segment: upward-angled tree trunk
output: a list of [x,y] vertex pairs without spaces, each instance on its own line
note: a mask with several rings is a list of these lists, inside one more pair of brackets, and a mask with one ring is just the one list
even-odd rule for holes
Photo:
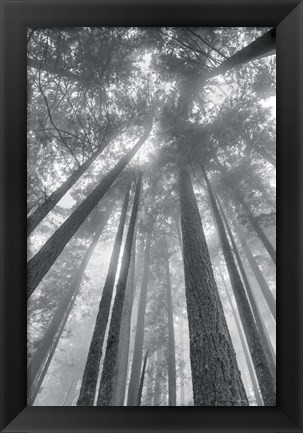
[[248,402],[237,363],[236,358],[214,277],[208,250],[197,204],[194,194],[189,173],[185,168],[181,168],[179,175],[179,188],[183,245],[185,282],[190,338],[190,357],[192,374],[194,406],[247,406]]
[[112,312],[111,320],[108,334],[106,351],[103,366],[97,402],[97,406],[108,406],[112,405],[117,365],[118,347],[121,321],[124,299],[130,260],[134,233],[139,205],[142,174],[140,171],[136,186],[136,191],[126,239],[122,260],[119,278],[116,288],[116,294]]
[[124,202],[122,207],[120,219],[111,257],[109,268],[103,290],[98,313],[85,367],[79,396],[77,404],[79,406],[93,406],[96,389],[99,367],[102,354],[102,350],[109,314],[118,263],[122,240],[130,193],[131,182],[130,181],[126,191]]
[[263,230],[260,226],[257,220],[253,214],[252,213],[249,207],[243,198],[242,195],[238,189],[239,188],[235,188],[235,191],[237,199],[242,206],[245,211],[250,222],[267,251],[275,264],[276,264],[276,252],[274,248],[265,234]]
[[[229,185],[235,196],[236,200],[240,203],[246,214],[250,223],[256,232],[258,236],[261,241],[275,264],[276,264],[276,252],[274,248],[265,234],[254,215],[252,213],[248,205],[243,197],[242,193],[238,186],[235,182],[228,178]],[[229,175],[226,169],[220,162],[217,158],[216,162],[219,166],[222,171],[225,175]]]
[[119,343],[117,365],[117,372],[115,380],[114,394],[113,401],[113,405],[118,406],[123,406],[124,402],[127,377],[129,348],[131,329],[131,317],[133,304],[133,300],[135,288],[135,266],[136,244],[136,237],[138,225],[136,225],[132,248],[128,275],[125,295],[120,329]]
[[274,54],[276,49],[276,29],[274,28],[268,32],[263,35],[242,49],[238,51],[233,55],[229,58],[225,60],[222,64],[207,74],[206,79],[214,77],[218,75],[223,74],[227,71],[231,69],[242,65],[253,60],[270,55]]
[[48,240],[35,256],[28,262],[27,273],[27,297],[29,298],[44,276],[49,270],[68,242],[73,236],[84,221],[108,190],[118,176],[141,147],[148,137],[152,127],[152,118],[150,117],[146,130],[142,136],[135,145],[115,166],[100,182],[97,186],[69,217]]
[[267,406],[274,406],[276,402],[275,382],[266,357],[254,319],[245,291],[236,266],[228,240],[220,213],[209,181],[204,167],[200,165],[206,182],[209,195],[214,214],[220,240],[225,260],[235,297],[246,337],[258,379],[264,403]]
[[147,293],[149,272],[150,254],[152,235],[153,220],[151,216],[148,222],[146,243],[144,255],[144,265],[142,283],[139,302],[134,348],[131,373],[128,390],[128,396],[127,405],[136,407],[140,376],[140,371],[142,363],[144,337],[145,317],[145,312]]
[[275,167],[276,167],[276,159],[268,152],[263,148],[258,145],[253,139],[248,136],[248,134],[244,134],[244,139],[250,148],[252,148],[257,154],[261,155],[263,159],[264,159],[268,162]]
[[266,332],[263,326],[261,317],[260,312],[255,299],[250,285],[239,253],[232,233],[225,214],[221,205],[218,199],[217,200],[220,208],[221,214],[225,223],[232,245],[233,249],[241,274],[252,309],[261,340],[268,362],[270,368],[275,381],[276,373],[275,362],[270,349],[266,335]]
[[109,142],[117,136],[119,132],[117,132],[108,137],[104,143],[100,145],[99,149],[95,152],[80,166],[74,171],[72,175],[67,178],[44,202],[27,218],[27,236],[29,236],[38,225],[63,197],[70,189],[82,175],[92,164],[102,152]]
[[144,381],[145,372],[147,359],[148,352],[146,352],[144,359],[142,370],[141,374],[139,387],[138,391],[137,402],[137,406],[141,406],[142,393]]
[[166,275],[167,302],[168,308],[168,380],[169,402],[169,406],[176,406],[176,364],[175,347],[174,324],[173,312],[172,293],[170,276],[169,261],[169,254],[166,236],[164,236],[163,239],[165,259],[164,259]]
[[241,234],[239,229],[235,226],[234,226],[241,243],[244,252],[250,265],[258,283],[260,287],[264,297],[273,317],[276,321],[276,302],[272,293],[264,277],[262,272],[261,272],[257,263],[242,235]]
[[233,316],[237,329],[239,335],[245,358],[249,373],[257,405],[262,407],[263,403],[255,376],[253,367],[246,344],[242,329],[241,328],[237,314],[237,313],[233,305],[232,300],[230,296],[229,291],[226,285],[224,277],[219,266],[219,271],[221,278],[228,300],[230,306],[232,311]]
[[29,364],[27,370],[27,378],[28,390],[27,397],[29,406],[33,404],[43,381],[48,368],[58,344],[65,326],[71,310],[77,297],[84,273],[95,248],[106,224],[110,216],[114,203],[115,202],[111,202],[105,214],[104,214],[100,225],[96,231],[92,241],[79,267],[76,272],[68,290],[52,319]]

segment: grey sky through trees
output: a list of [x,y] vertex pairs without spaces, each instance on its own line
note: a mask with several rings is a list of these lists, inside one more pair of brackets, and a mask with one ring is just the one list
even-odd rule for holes
[[[28,28],[27,48],[28,248],[28,404],[40,406],[113,405],[170,406],[236,406],[275,405],[276,301],[275,231],[276,227],[276,83],[275,28],[118,28]],[[98,338],[96,324],[100,302],[107,297],[106,281],[112,280],[106,316],[102,318],[102,338]],[[119,248],[112,254],[118,228]],[[122,206],[127,217],[120,219]],[[77,291],[71,290],[77,278]]]

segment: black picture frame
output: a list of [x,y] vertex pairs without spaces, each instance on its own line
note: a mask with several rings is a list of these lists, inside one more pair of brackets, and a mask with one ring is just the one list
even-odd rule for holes
[[[117,1],[52,0],[28,1],[1,0],[1,9],[1,206],[1,379],[1,432],[130,432],[259,432],[302,432],[302,233],[302,51],[302,24],[303,8],[301,0],[255,0],[250,1],[238,0],[191,0]],[[106,407],[26,407],[26,114],[26,27],[65,26],[277,26],[277,161],[278,201],[277,205],[278,227],[278,259],[277,336],[278,340],[277,363],[277,407],[210,408],[184,407]]]

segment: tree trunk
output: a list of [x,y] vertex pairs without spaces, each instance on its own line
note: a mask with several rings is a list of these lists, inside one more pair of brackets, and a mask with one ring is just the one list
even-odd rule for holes
[[137,256],[135,260],[135,267],[134,286],[133,297],[132,301],[133,303],[136,295],[136,290],[141,273],[142,275],[142,271],[144,252],[144,248],[145,240],[143,235],[139,243],[138,251]]
[[134,349],[133,356],[131,373],[128,390],[128,395],[127,406],[136,406],[140,376],[140,371],[142,363],[145,321],[145,311],[147,294],[148,284],[151,245],[153,220],[150,216],[148,223],[148,230],[144,255],[144,265],[142,283],[139,302],[138,311],[136,330]]
[[131,318],[135,288],[135,267],[136,245],[136,241],[137,225],[136,225],[131,254],[131,258],[129,268],[124,302],[121,321],[117,365],[117,373],[115,381],[115,385],[113,401],[113,405],[118,406],[123,406],[124,404],[126,386],[128,367],[129,346],[131,330]]
[[83,375],[81,387],[79,396],[77,406],[93,406],[96,389],[99,367],[100,362],[102,355],[102,349],[109,315],[112,296],[116,275],[123,234],[129,199],[131,183],[130,181],[126,191],[124,202],[122,207],[120,219],[115,239],[107,276],[104,286],[97,316],[94,330]]
[[146,402],[146,406],[152,406],[153,397],[154,393],[154,384],[155,376],[154,378],[155,372],[155,353],[153,353],[149,359],[148,379],[147,386]]
[[225,230],[213,192],[204,168],[201,164],[201,168],[206,182],[209,195],[215,218],[224,256],[239,312],[250,351],[259,383],[264,403],[267,406],[274,406],[276,402],[275,382],[273,377],[262,345],[257,327],[241,280],[235,263]]
[[231,69],[242,65],[258,58],[264,57],[275,53],[276,45],[276,29],[274,28],[268,32],[258,38],[247,46],[238,51],[233,55],[227,59],[219,66],[207,74],[206,79],[214,77],[218,75],[223,74],[227,71]]
[[276,252],[274,248],[265,234],[263,230],[260,226],[254,215],[252,213],[249,207],[243,198],[238,188],[235,188],[235,192],[237,197],[237,199],[242,206],[245,211],[250,222],[267,251],[275,264],[276,264]]
[[276,168],[276,159],[268,152],[257,144],[256,144],[254,140],[249,137],[248,134],[245,134],[245,138],[244,139],[247,143],[250,148],[251,148],[257,153],[262,156],[263,160],[264,159]]
[[[237,200],[241,205],[246,213],[247,217],[267,251],[270,256],[276,265],[276,252],[274,248],[265,234],[254,215],[252,213],[249,207],[245,201],[241,192],[238,186],[233,181],[229,180],[229,185],[231,189],[234,193]],[[216,161],[225,175],[228,175],[228,173],[224,166],[217,159]]]
[[112,312],[110,326],[107,340],[107,344],[102,373],[97,403],[98,406],[108,406],[112,405],[114,385],[116,374],[120,327],[124,300],[131,253],[133,238],[136,222],[139,204],[142,175],[141,171],[138,177],[135,196],[126,239],[122,260],[119,278],[116,288],[116,294]]
[[144,133],[135,145],[115,166],[100,182],[97,186],[50,238],[33,258],[28,262],[27,273],[27,296],[30,297],[35,289],[58,257],[68,242],[73,236],[90,213],[98,203],[108,190],[118,176],[141,147],[148,137],[152,127],[152,120],[150,117],[149,123]]
[[38,225],[63,197],[70,189],[82,175],[92,164],[102,152],[109,142],[119,134],[116,133],[106,140],[106,142],[100,145],[99,149],[95,152],[69,177],[45,200],[43,204],[38,207],[27,219],[27,236],[29,236]]
[[141,375],[139,387],[138,392],[137,402],[137,406],[141,406],[142,393],[144,381],[145,372],[147,359],[148,352],[146,352],[144,359],[144,361]]
[[74,377],[71,383],[67,393],[66,397],[64,401],[63,406],[71,406],[75,396],[76,386],[77,388],[78,379],[79,375],[77,375],[77,378]]
[[264,297],[273,317],[276,321],[276,302],[274,297],[257,263],[249,248],[239,230],[237,230],[237,233],[248,261],[251,267],[257,281],[260,287]]
[[[184,371],[184,367],[181,363],[180,368],[180,405],[185,405],[185,390]],[[180,336],[180,345],[181,353],[184,353],[184,348],[185,350],[184,343],[184,333],[183,318],[181,317],[180,323],[181,322],[179,334]],[[183,361],[184,363],[184,358]]]
[[173,312],[172,293],[170,276],[169,261],[169,254],[166,236],[164,236],[163,239],[165,259],[166,282],[167,294],[168,316],[168,380],[169,402],[169,406],[176,406],[176,364],[175,347],[174,324]]
[[77,297],[84,273],[87,266],[104,228],[111,214],[114,203],[112,203],[109,207],[102,219],[102,221],[96,232],[90,245],[86,252],[84,257],[73,279],[67,292],[54,315],[27,368],[28,398],[28,404],[32,405],[37,395],[60,339],[71,310]]
[[154,406],[158,406],[160,405],[161,397],[161,388],[162,368],[162,353],[163,352],[159,351],[157,352],[156,365],[155,383],[154,390],[154,400],[153,404]]
[[258,406],[263,406],[263,402],[260,393],[258,385],[255,377],[254,370],[249,353],[247,348],[245,339],[239,321],[237,314],[232,302],[228,289],[226,285],[225,280],[220,268],[219,267],[220,276],[230,305],[235,323],[237,328],[238,334],[239,335],[245,358],[252,384],[256,402]]
[[189,174],[185,168],[181,168],[179,175],[179,188],[183,245],[185,282],[190,338],[190,357],[192,374],[194,406],[247,406],[248,402],[237,363],[235,354],[214,277],[211,263],[200,216]]
[[275,362],[271,352],[266,335],[266,331],[263,326],[261,315],[250,285],[239,253],[232,233],[225,214],[221,205],[217,197],[217,200],[220,208],[221,214],[225,223],[229,237],[231,241],[233,249],[242,277],[251,306],[259,333],[262,344],[270,369],[275,380],[276,374]]

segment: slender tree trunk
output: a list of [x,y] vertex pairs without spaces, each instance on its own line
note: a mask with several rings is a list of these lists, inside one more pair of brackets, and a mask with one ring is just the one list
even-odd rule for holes
[[149,368],[148,379],[147,386],[146,405],[147,406],[152,406],[153,397],[154,393],[153,390],[154,392],[155,368],[155,353],[150,357]]
[[117,364],[117,372],[115,381],[115,385],[113,401],[113,405],[118,406],[123,406],[124,404],[126,386],[128,367],[129,346],[131,330],[131,318],[133,303],[133,297],[135,289],[135,267],[136,245],[136,241],[137,225],[136,225],[131,254],[131,258],[129,268],[124,302],[121,321],[119,341]]
[[182,256],[183,256],[183,245],[181,231],[180,223],[178,219],[176,218],[175,217],[175,222],[177,233],[178,241],[179,243]]
[[230,227],[227,220],[226,216],[220,203],[217,197],[217,200],[220,208],[221,214],[225,223],[229,237],[231,241],[234,253],[237,261],[246,290],[251,306],[259,333],[262,344],[270,369],[275,380],[276,372],[275,363],[266,335],[263,325],[260,312],[247,277],[243,264],[241,259]]
[[57,347],[71,310],[77,297],[84,273],[87,266],[104,228],[111,214],[114,203],[111,203],[103,217],[100,225],[97,230],[89,247],[86,252],[84,257],[79,267],[76,272],[68,290],[52,319],[29,364],[27,370],[28,396],[28,403],[30,406],[34,402],[45,376],[53,355]]
[[64,406],[71,406],[75,396],[75,392],[77,387],[79,375],[76,376],[78,377],[74,377],[71,383],[65,399],[63,405]]
[[238,51],[233,55],[229,58],[225,60],[222,64],[207,74],[206,79],[222,74],[231,69],[242,65],[255,59],[274,54],[276,47],[276,29],[274,28],[263,35],[242,49]]
[[140,379],[140,382],[138,391],[137,402],[137,406],[141,406],[142,393],[144,381],[145,372],[147,359],[148,352],[146,352],[144,359],[142,371]]
[[174,324],[173,312],[172,293],[170,276],[169,261],[169,254],[166,236],[165,235],[163,239],[165,259],[166,283],[167,293],[168,315],[168,379],[169,401],[169,406],[176,406],[176,364],[175,347]]
[[135,261],[135,267],[134,286],[133,297],[132,301],[133,303],[136,295],[136,290],[141,273],[142,275],[142,271],[144,252],[144,248],[145,240],[143,235],[140,241],[138,249],[137,257]]
[[132,211],[129,224],[122,260],[119,278],[116,288],[116,294],[112,312],[110,326],[107,340],[107,344],[99,390],[97,402],[97,406],[108,406],[112,405],[114,387],[114,383],[116,375],[120,327],[124,300],[131,253],[133,238],[136,222],[139,204],[142,175],[140,171],[138,178]]
[[250,222],[267,251],[275,264],[276,264],[276,252],[274,248],[265,234],[263,230],[260,226],[257,220],[253,214],[252,213],[249,207],[243,198],[240,192],[237,188],[235,188],[235,192],[237,197],[237,199],[242,206],[245,211]]
[[247,406],[248,402],[237,363],[236,356],[228,329],[214,277],[208,250],[198,208],[188,171],[181,167],[179,175],[179,188],[183,245],[185,282],[190,338],[190,357],[192,374],[194,406]]
[[[276,252],[274,248],[265,234],[254,215],[252,213],[249,207],[245,201],[241,192],[237,185],[233,181],[229,181],[230,188],[234,193],[237,200],[241,205],[246,213],[247,216],[250,223],[256,232],[258,236],[261,241],[275,264],[276,264]],[[227,171],[223,165],[217,159],[216,161],[225,175],[228,175]]]
[[150,121],[144,133],[135,145],[116,165],[100,182],[97,186],[50,238],[33,258],[28,262],[27,275],[27,296],[30,297],[35,289],[58,257],[68,242],[73,236],[90,213],[98,203],[108,190],[118,176],[141,147],[148,137],[152,127],[152,122],[150,117]]
[[102,152],[108,143],[109,141],[108,139],[104,145],[103,145],[95,152],[79,167],[74,171],[72,175],[67,178],[43,203],[27,218],[27,236],[29,236],[39,224],[63,197],[83,174],[92,164]]
[[256,144],[255,141],[247,136],[246,135],[245,140],[250,148],[251,147],[256,153],[257,153],[262,156],[263,160],[264,159],[276,168],[276,160],[271,154],[261,147]]
[[206,182],[209,195],[214,214],[223,252],[229,275],[235,296],[246,337],[258,379],[264,403],[267,406],[274,406],[276,402],[275,382],[266,357],[248,300],[241,280],[235,263],[225,230],[213,192],[204,167],[200,165]]
[[160,405],[161,397],[161,388],[162,368],[162,353],[163,352],[159,351],[157,352],[156,365],[155,383],[154,390],[154,401],[153,406],[158,406]]
[[243,333],[239,321],[237,313],[234,307],[227,287],[225,281],[224,277],[220,268],[219,267],[219,271],[224,288],[231,308],[233,317],[235,322],[240,339],[243,350],[251,381],[257,405],[259,406],[263,406],[263,402],[260,393],[258,385],[255,377],[254,370],[250,356],[248,351]]
[[276,302],[274,297],[257,263],[249,248],[239,230],[236,229],[239,238],[248,261],[252,269],[258,283],[260,287],[264,297],[273,317],[276,321]]
[[116,274],[123,235],[126,216],[128,206],[131,182],[129,182],[125,196],[124,202],[122,207],[120,219],[111,257],[109,268],[103,290],[98,313],[85,367],[79,396],[77,406],[93,406],[96,389],[99,367],[102,354],[102,350],[109,314]]
[[151,245],[153,220],[150,216],[148,223],[148,230],[145,249],[144,256],[144,265],[142,283],[139,302],[138,311],[135,341],[133,356],[131,373],[128,390],[128,395],[127,406],[135,406],[136,404],[138,392],[140,376],[140,371],[142,363],[145,321],[145,311],[147,294],[148,284]]

